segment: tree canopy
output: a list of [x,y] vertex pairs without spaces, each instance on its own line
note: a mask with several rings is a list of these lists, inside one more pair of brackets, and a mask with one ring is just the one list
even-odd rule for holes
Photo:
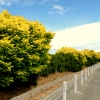
[[[4,10],[4,11],[0,13],[0,86],[1,86],[5,87],[10,85],[14,82],[16,81],[19,82],[25,82],[30,81],[30,77],[34,76],[34,74],[38,74],[38,76],[41,72],[41,70],[45,69],[50,59],[49,54],[48,52],[51,46],[50,47],[50,42],[53,37],[54,37],[54,33],[50,32],[46,32],[46,30],[44,26],[40,23],[37,21],[30,21],[21,16],[14,16],[10,14],[7,10]],[[34,77],[33,78],[33,83],[36,81]]]

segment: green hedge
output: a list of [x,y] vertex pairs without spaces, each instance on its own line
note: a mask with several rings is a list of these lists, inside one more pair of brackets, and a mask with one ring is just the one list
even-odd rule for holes
[[73,48],[69,47],[63,47],[56,52],[56,53],[51,55],[51,59],[52,57],[50,64],[49,64],[47,69],[46,71],[48,74],[58,72],[70,71],[75,72],[82,70],[83,67],[87,67],[97,63],[98,62],[100,62],[100,54],[96,52],[95,52],[92,50],[87,50],[79,51]]
[[95,52],[92,50],[85,49],[87,50],[80,51],[83,53],[84,57],[86,60],[85,66],[90,66],[97,63],[98,62],[100,62],[100,54],[97,52]]

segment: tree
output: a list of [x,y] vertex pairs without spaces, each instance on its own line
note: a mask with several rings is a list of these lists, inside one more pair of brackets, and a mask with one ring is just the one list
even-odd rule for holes
[[[0,86],[1,86],[5,87],[10,85],[14,82],[29,82],[37,84],[36,83],[37,77],[42,73],[41,71],[45,70],[46,67],[49,62],[50,57],[48,52],[51,46],[50,47],[50,42],[53,37],[54,37],[54,33],[50,32],[46,32],[46,30],[44,26],[40,23],[38,21],[34,22],[35,21],[29,21],[23,17],[21,16],[13,16],[6,10],[4,10],[0,15],[0,75],[2,76],[0,79]],[[33,77],[33,79],[30,78]]]

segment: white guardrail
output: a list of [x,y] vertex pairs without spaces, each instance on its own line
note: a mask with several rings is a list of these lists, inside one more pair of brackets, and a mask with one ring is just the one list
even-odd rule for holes
[[62,95],[62,100],[66,100],[67,96],[67,91],[73,86],[74,87],[74,91],[72,92],[77,93],[79,92],[77,91],[78,83],[79,79],[81,81],[81,85],[85,84],[84,83],[84,80],[87,80],[88,76],[92,74],[99,66],[100,68],[100,63],[93,65],[80,72],[79,74],[75,74],[74,78],[69,81],[70,82],[64,81],[63,83],[59,88],[45,98],[42,100],[58,100]]

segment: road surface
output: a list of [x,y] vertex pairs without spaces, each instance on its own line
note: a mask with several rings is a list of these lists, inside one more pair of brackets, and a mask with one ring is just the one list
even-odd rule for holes
[[[73,92],[73,87],[69,90],[67,92],[66,100],[100,100],[100,68],[99,68],[95,70],[91,75],[87,77],[87,80],[84,80],[83,84],[84,82],[83,87],[80,83],[79,81],[78,83],[78,92],[76,93]],[[56,100],[63,100],[63,98],[61,97],[58,99]]]

